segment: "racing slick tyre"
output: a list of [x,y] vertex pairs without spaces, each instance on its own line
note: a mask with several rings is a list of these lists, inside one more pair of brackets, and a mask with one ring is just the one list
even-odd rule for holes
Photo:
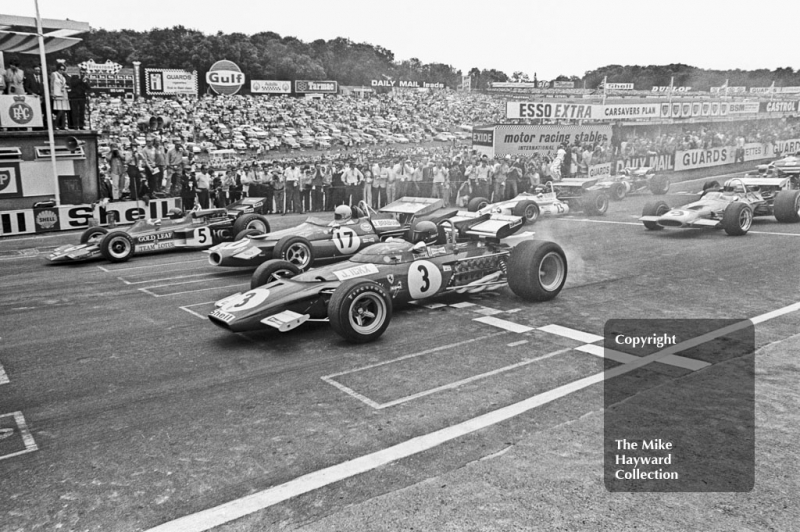
[[616,201],[620,201],[624,199],[627,194],[627,188],[624,182],[613,183],[609,190],[610,197]]
[[512,250],[508,263],[508,284],[512,291],[521,298],[532,301],[546,301],[555,298],[563,287],[567,277],[567,260],[564,252],[558,244],[547,241],[528,240],[520,243]]
[[663,195],[667,193],[670,187],[670,183],[669,178],[665,175],[654,175],[650,180],[649,187],[651,191],[654,195]]
[[109,232],[107,228],[97,226],[88,228],[83,232],[80,238],[80,243],[85,244],[93,239],[101,238]]
[[594,190],[590,191],[587,191],[583,198],[582,204],[584,210],[587,214],[592,216],[605,214],[609,205],[609,199],[607,194],[600,190]]
[[779,192],[775,198],[774,205],[774,215],[777,221],[784,223],[793,223],[800,222],[800,190],[784,190]]
[[264,234],[260,231],[256,229],[245,229],[236,234],[234,241],[238,241],[242,240],[247,237],[252,236]]
[[533,201],[523,201],[516,204],[513,210],[513,215],[523,217],[525,224],[534,224],[539,218],[540,212],[539,206]]
[[[659,200],[654,202],[647,202],[644,207],[642,213],[643,216],[660,216],[670,211],[670,209],[667,203],[663,200]],[[654,221],[643,221],[645,228],[649,230],[662,230],[663,226]]]
[[286,261],[273,259],[262,263],[254,272],[251,278],[250,288],[251,290],[279,279],[292,277],[302,272],[297,266],[290,262]]
[[467,211],[472,212],[476,212],[481,209],[485,207],[489,204],[489,200],[483,197],[476,197],[471,199],[468,203]]
[[242,231],[246,229],[256,229],[263,233],[270,233],[270,226],[268,220],[262,215],[252,213],[240,215],[234,222],[232,234],[237,235]]
[[725,231],[728,235],[735,236],[745,235],[751,227],[753,219],[753,211],[746,203],[736,202],[728,205],[723,213],[722,226]]
[[328,304],[328,315],[330,323],[335,332],[349,342],[354,343],[364,343],[372,341],[381,336],[388,326],[392,316],[392,301],[390,295],[383,286],[373,281],[354,279],[350,279],[342,283],[334,292]]
[[714,180],[706,183],[705,182],[702,189],[701,198],[707,193],[707,192],[716,190],[720,188],[720,185],[718,181]]
[[112,262],[124,262],[128,260],[133,256],[135,249],[133,238],[125,232],[118,231],[106,234],[100,242],[100,251],[102,256],[106,259]]
[[308,239],[298,236],[286,236],[278,240],[273,250],[273,258],[287,261],[292,263],[302,271],[306,270],[311,266],[314,261],[314,250],[312,245]]

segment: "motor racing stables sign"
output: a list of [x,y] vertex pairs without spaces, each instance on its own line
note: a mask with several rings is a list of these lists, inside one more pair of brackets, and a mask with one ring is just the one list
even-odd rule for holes
[[571,145],[578,143],[605,143],[611,139],[611,126],[607,124],[599,125],[569,125],[565,126],[547,125],[503,125],[497,126],[494,132],[494,148],[495,155],[510,155],[531,156],[537,153],[541,156],[548,155],[555,156],[559,146],[563,143]]
[[0,127],[13,128],[43,127],[41,107],[39,98],[34,96],[10,95],[0,95]]

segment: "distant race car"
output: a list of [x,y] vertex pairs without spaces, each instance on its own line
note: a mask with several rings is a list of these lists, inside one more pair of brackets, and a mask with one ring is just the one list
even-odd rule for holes
[[246,198],[224,208],[191,211],[185,214],[179,209],[171,209],[169,219],[143,219],[126,228],[108,229],[100,226],[87,228],[81,236],[80,244],[61,246],[46,257],[52,263],[84,261],[101,257],[113,262],[125,262],[137,253],[177,249],[206,249],[218,243],[232,240],[237,233],[251,230],[267,233],[270,229],[269,222],[261,213],[264,207],[264,198]]
[[733,236],[744,235],[750,230],[754,216],[774,216],[781,223],[800,223],[800,191],[789,189],[789,178],[735,178],[727,181],[722,189],[706,188],[698,201],[671,210],[665,201],[648,202],[645,206],[640,220],[648,230],[658,230],[665,227],[694,228],[711,227],[724,229],[726,233]]
[[[433,221],[437,226],[444,220],[456,216],[457,210],[443,210],[443,203],[440,199],[403,197],[376,212],[362,202],[354,211],[351,219],[329,222],[311,217],[298,226],[264,235],[252,234],[234,242],[215,246],[209,250],[209,263],[216,266],[249,267],[253,268],[270,259],[281,259],[293,263],[302,271],[315,265],[347,259],[365,247],[393,237],[401,238],[407,235],[414,222],[421,220]],[[520,229],[523,223],[519,218],[502,221],[474,220],[465,217],[460,225],[468,224],[475,231],[481,231],[480,225],[502,223],[513,229]]]
[[394,239],[367,247],[346,262],[313,269],[304,273],[291,263],[279,260],[267,261],[254,273],[250,290],[218,301],[209,316],[212,323],[234,333],[271,327],[281,332],[292,330],[309,320],[329,321],[334,331],[349,342],[362,343],[378,339],[389,325],[394,304],[411,300],[425,300],[444,293],[469,293],[496,289],[508,285],[515,294],[527,300],[542,301],[553,299],[561,290],[567,278],[567,259],[561,247],[552,242],[534,240],[531,232],[520,233],[503,239],[488,237],[459,242],[455,239],[458,231],[452,222],[446,221],[448,240],[445,244],[436,244],[440,233],[433,222],[424,221],[416,223],[412,242]]
[[467,207],[469,211],[481,213],[496,213],[510,215],[521,216],[525,222],[531,224],[536,222],[540,216],[557,216],[569,213],[570,207],[566,202],[559,200],[553,186],[553,182],[549,182],[545,185],[538,186],[533,194],[524,192],[509,200],[490,204],[486,198],[478,197],[470,199]]
[[758,169],[759,173],[769,176],[780,177],[788,176],[791,180],[792,188],[800,188],[800,151],[798,153],[781,158],[764,165],[758,165]]
[[597,187],[598,179],[572,178],[566,178],[559,181],[552,181],[548,182],[559,201],[567,204],[572,211],[579,211],[583,210],[587,215],[602,215],[607,212],[609,204],[609,199],[608,195],[601,187]]
[[595,190],[604,189],[613,200],[622,200],[628,195],[649,190],[655,195],[663,195],[667,193],[670,186],[670,182],[668,176],[661,174],[656,174],[655,169],[650,167],[629,168],[624,169],[620,174],[610,177],[602,178],[590,189]]

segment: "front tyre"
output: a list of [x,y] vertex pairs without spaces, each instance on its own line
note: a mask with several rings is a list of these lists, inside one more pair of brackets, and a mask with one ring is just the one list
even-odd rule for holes
[[133,255],[135,250],[133,238],[125,232],[110,232],[104,236],[100,243],[100,251],[102,256],[106,259],[112,262],[124,262],[129,260]]
[[329,320],[334,331],[347,341],[353,343],[366,343],[374,340],[381,336],[388,326],[392,316],[392,301],[390,296],[383,286],[373,281],[354,279],[343,282],[335,291],[328,304],[328,312]]
[[[667,203],[662,200],[651,202],[647,202],[643,209],[642,216],[661,216],[667,213],[670,209]],[[643,221],[645,228],[649,230],[662,230],[663,226],[654,221]]]
[[555,298],[562,289],[567,277],[567,260],[563,250],[556,242],[529,240],[521,243],[515,247],[511,253],[508,263],[508,284],[512,291],[521,298],[531,301],[546,301]]
[[608,209],[609,203],[609,197],[602,190],[592,190],[586,192],[582,201],[584,210],[587,214],[593,216],[605,214]]
[[540,213],[539,205],[533,201],[521,201],[514,206],[513,213],[516,216],[521,216],[526,224],[533,224],[538,220]]
[[476,212],[486,207],[489,203],[488,199],[481,197],[476,197],[471,199],[468,203],[468,207],[467,208],[469,212]]
[[314,261],[314,250],[310,241],[304,237],[296,236],[287,236],[279,239],[273,250],[273,258],[290,262],[297,266],[301,271],[305,271],[311,266]]
[[88,228],[83,232],[80,238],[80,243],[85,244],[94,239],[100,239],[109,232],[107,228],[97,226]]
[[292,277],[302,272],[294,263],[286,261],[273,259],[262,263],[254,272],[251,278],[250,286],[251,290],[280,279]]
[[725,231],[728,235],[735,236],[745,235],[751,227],[753,218],[753,211],[746,203],[736,202],[728,205],[723,213],[722,226]]

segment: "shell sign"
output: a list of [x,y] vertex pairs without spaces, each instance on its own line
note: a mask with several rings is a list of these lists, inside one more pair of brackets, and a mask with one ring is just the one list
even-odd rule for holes
[[232,95],[237,93],[243,85],[245,80],[245,76],[236,64],[228,60],[220,60],[212,65],[206,75],[206,81],[211,88],[217,93],[223,95]]

